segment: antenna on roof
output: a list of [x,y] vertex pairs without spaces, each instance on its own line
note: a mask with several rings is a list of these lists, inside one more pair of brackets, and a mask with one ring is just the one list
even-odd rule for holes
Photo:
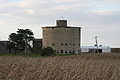
[[64,20],[65,20],[63,16],[60,17]]
[[61,16],[57,19],[60,20],[65,20],[63,16]]
[[95,46],[97,47],[97,52],[96,50],[97,54],[99,52],[98,49],[98,36],[95,36],[95,42],[96,42]]

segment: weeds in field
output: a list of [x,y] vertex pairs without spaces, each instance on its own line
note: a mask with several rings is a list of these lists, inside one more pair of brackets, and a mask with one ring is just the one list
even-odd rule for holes
[[35,58],[25,57],[13,56],[15,57],[4,56],[0,57],[0,80],[120,80],[120,54],[82,54],[80,55],[65,56],[47,57],[37,57]]

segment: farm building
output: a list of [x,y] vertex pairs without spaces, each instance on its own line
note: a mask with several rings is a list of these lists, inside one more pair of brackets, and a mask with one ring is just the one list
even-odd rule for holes
[[33,44],[33,52],[36,53],[41,53],[42,47],[42,39],[34,39]]
[[84,53],[96,53],[98,50],[98,53],[110,53],[111,52],[111,48],[107,46],[99,46],[98,48],[95,46],[82,46],[81,48],[81,52]]
[[9,41],[0,41],[0,53],[8,53],[7,46]]
[[67,54],[76,53],[80,53],[80,49],[81,35],[81,27],[75,27],[67,26],[67,20],[57,20],[56,22],[56,26],[52,26],[42,27],[43,31],[43,47],[51,47],[55,50],[57,54]]

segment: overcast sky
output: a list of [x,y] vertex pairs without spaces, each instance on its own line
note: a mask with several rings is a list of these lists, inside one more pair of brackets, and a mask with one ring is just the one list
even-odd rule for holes
[[95,43],[94,37],[97,36],[98,36],[99,45],[100,44],[104,46],[116,47],[120,47],[120,0],[0,0],[0,39],[3,40],[7,40],[10,33],[15,32],[16,32],[17,28],[27,28],[31,29],[34,33],[35,38],[42,38],[42,31],[41,26],[44,26],[55,25],[55,20],[60,19],[62,19],[61,16],[64,16],[64,19],[68,20],[68,25],[82,27],[82,46],[93,46]]

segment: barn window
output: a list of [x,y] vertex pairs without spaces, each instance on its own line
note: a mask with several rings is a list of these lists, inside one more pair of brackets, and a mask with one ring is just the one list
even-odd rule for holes
[[63,50],[61,50],[61,53],[63,53]]
[[63,46],[63,43],[60,44]]
[[64,52],[67,53],[67,51]]
[[64,44],[67,46],[67,43]]
[[56,52],[59,53],[59,51]]
[[54,27],[51,28],[54,29]]
[[54,46],[54,44],[51,45]]

